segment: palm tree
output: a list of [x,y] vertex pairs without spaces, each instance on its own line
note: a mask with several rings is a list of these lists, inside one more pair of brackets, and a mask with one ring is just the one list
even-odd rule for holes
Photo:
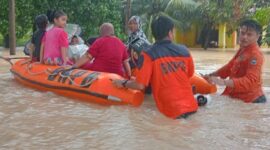
[[132,3],[132,14],[141,16],[142,20],[143,20],[146,33],[147,36],[150,40],[151,42],[152,37],[150,27],[153,19],[160,15],[164,15],[169,17],[175,22],[176,26],[177,27],[182,30],[185,30],[189,28],[193,20],[191,16],[195,13],[198,6],[193,0],[133,0]]
[[247,17],[247,11],[252,4],[253,4],[253,0],[197,0],[196,2],[200,4],[198,8],[199,14],[197,19],[198,23],[199,24],[204,25],[203,30],[207,31],[200,35],[204,40],[201,41],[204,41],[200,44],[207,50],[209,37],[211,33],[210,31],[216,27],[217,25],[226,23],[227,29],[227,33],[232,33],[236,29],[238,24],[243,18]]

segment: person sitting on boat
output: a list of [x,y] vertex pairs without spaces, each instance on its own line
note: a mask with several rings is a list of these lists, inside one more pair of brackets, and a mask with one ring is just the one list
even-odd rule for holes
[[42,41],[40,58],[40,62],[43,63],[50,65],[65,65],[67,64],[69,59],[68,60],[67,50],[69,45],[68,36],[64,29],[66,25],[67,19],[67,15],[62,11],[56,11],[53,13],[53,17],[54,27],[46,32]]
[[134,72],[133,76],[136,76],[136,72],[138,71],[136,71],[138,68],[138,63],[139,57],[143,51],[146,51],[151,48],[152,45],[147,41],[145,39],[139,38],[130,43],[129,49],[130,53],[130,56],[131,60],[130,60],[133,66],[134,67],[130,67],[132,68],[132,72]]
[[[131,44],[134,43],[140,39],[140,40],[144,40],[146,43],[150,45],[150,43],[146,37],[144,32],[142,28],[142,24],[141,20],[139,16],[133,16],[129,19],[128,24],[128,40],[126,44],[127,48],[128,48],[128,52],[130,56],[131,59],[132,54],[131,49]],[[133,69],[136,67],[134,63],[130,60],[129,62],[131,67]]]
[[78,36],[74,35],[71,40],[70,45],[76,45],[80,44],[80,42]]
[[[82,67],[84,69],[92,70],[96,71],[114,73],[121,75],[121,76],[125,76],[124,68],[125,68],[126,74],[129,78],[131,76],[131,72],[129,63],[128,62],[128,56],[126,48],[123,42],[115,36],[114,35],[114,28],[112,24],[110,23],[105,23],[101,25],[100,30],[100,38],[97,39],[89,49],[87,54],[85,55],[74,64],[73,67],[76,68]],[[93,59],[94,59],[92,63],[88,63]]]
[[34,51],[30,52],[30,56],[32,61],[40,61],[40,54],[41,42],[44,35],[45,34],[48,22],[48,19],[46,15],[43,14],[41,15],[36,16],[35,20],[35,24],[37,28],[37,31],[35,31],[31,39],[31,45],[32,45],[30,49],[28,50],[32,50]]
[[78,61],[87,51],[89,47],[88,46],[84,44],[84,42],[79,36],[75,35],[71,38],[71,40],[68,50],[68,57],[74,62]]
[[86,45],[89,47],[91,47],[93,44],[98,38],[99,37],[90,37],[90,38],[86,40]]
[[222,95],[224,95],[241,100],[248,103],[266,103],[266,98],[263,92],[262,87],[262,77],[261,79],[262,71],[262,67],[264,59],[261,51],[257,42],[262,33],[262,29],[261,25],[257,22],[253,20],[244,20],[240,25],[240,34],[239,36],[240,48],[236,54],[226,65],[214,72],[210,74],[203,76],[208,80],[213,83],[222,86],[226,86],[226,88]]
[[146,37],[143,31],[142,26],[141,20],[139,16],[133,16],[129,19],[128,24],[128,37],[127,46],[129,47],[130,44],[137,39],[141,39],[145,40],[149,45],[150,43]]
[[172,20],[164,16],[160,16],[152,22],[151,26],[153,35],[156,41],[152,47],[148,51],[144,52],[139,56],[138,65],[138,71],[135,80],[114,80],[113,82],[117,87],[122,88],[128,88],[140,90],[144,90],[150,83],[152,88],[154,98],[158,107],[159,111],[168,117],[176,119],[181,118],[185,118],[191,114],[195,113],[198,108],[198,104],[194,98],[191,85],[189,80],[193,76],[194,70],[194,66],[192,58],[186,47],[181,45],[177,45],[172,42],[174,38],[174,24]]

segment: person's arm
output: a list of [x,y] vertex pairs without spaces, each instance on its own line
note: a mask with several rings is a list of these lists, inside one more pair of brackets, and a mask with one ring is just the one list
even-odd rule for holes
[[46,32],[43,37],[42,37],[40,49],[40,63],[44,63],[44,53],[45,49],[44,51],[45,47],[46,36]]
[[144,90],[147,85],[148,87],[152,74],[152,61],[150,57],[144,53],[142,53],[142,55],[138,58],[140,59],[139,62],[140,64],[138,65],[142,67],[138,68],[138,72],[136,78],[136,80],[113,80],[113,84],[117,86],[118,87],[122,87],[134,89],[139,90]]
[[30,43],[27,48],[29,49],[30,58],[32,61],[33,57],[33,54],[35,50],[35,45],[32,43]]
[[263,57],[259,55],[257,55],[253,56],[249,60],[248,59],[249,63],[247,67],[246,75],[240,78],[225,79],[221,79],[216,77],[210,77],[210,81],[218,85],[225,86],[229,87],[234,88],[235,91],[242,92],[248,91],[250,88],[254,86],[254,84],[257,84],[261,82],[260,79],[261,73],[262,71]]
[[194,67],[194,63],[192,57],[193,56],[190,56],[188,64],[189,65],[188,70],[188,77],[191,78],[194,74],[194,69],[195,71]]
[[40,49],[40,63],[43,63],[44,53],[44,43],[42,43]]
[[124,44],[122,43],[121,45],[123,52],[122,58],[123,64],[125,71],[125,72],[129,79],[130,79],[132,74],[131,69],[129,62],[130,58],[129,60],[129,56],[126,48]]
[[225,86],[233,88],[234,87],[234,83],[232,79],[224,79],[214,76],[210,76],[208,80],[210,83],[222,86]]
[[32,61],[33,57],[33,54],[35,50],[35,44],[34,46],[35,41],[34,43],[35,36],[35,32],[32,36],[31,40],[29,44],[27,44],[27,48],[29,49],[30,58]]
[[69,44],[68,38],[68,34],[63,30],[60,35],[59,41],[61,48],[61,56],[63,61],[63,65],[66,65],[69,59],[68,58],[67,52]]
[[113,83],[116,87],[121,88],[128,88],[138,90],[144,90],[145,88],[146,87],[142,84],[138,83],[134,80],[114,80]]
[[129,63],[129,59],[127,59],[123,62],[125,70],[128,77],[130,78],[132,73],[131,72],[131,68]]
[[93,58],[91,54],[86,53],[86,54],[81,57],[76,63],[71,66],[74,68],[79,68],[83,65],[92,60]]
[[92,59],[97,57],[99,52],[100,45],[103,43],[98,40],[96,41],[95,41],[93,45],[90,47],[89,48],[87,53],[86,51],[86,55],[85,53],[77,62],[76,60],[76,63],[71,66],[74,68],[79,68],[86,63],[92,60]]
[[61,47],[61,53],[63,61],[63,65],[66,65],[67,64],[69,57],[68,59],[67,52],[67,48],[65,47]]
[[233,88],[234,87],[234,83],[233,80],[229,79],[225,79],[230,75],[231,71],[231,67],[233,66],[233,63],[236,57],[235,57],[237,54],[228,62],[230,63],[228,63],[216,71],[207,75],[203,76],[206,80],[213,84],[219,85],[221,86],[225,86]]
[[229,63],[228,63],[216,71],[213,72],[209,74],[203,75],[201,75],[203,78],[207,80],[207,81],[211,82],[213,81],[210,81],[210,77],[219,77],[223,79],[227,78],[230,74],[231,72],[231,68],[233,64],[235,57],[232,57],[234,58],[230,60]]

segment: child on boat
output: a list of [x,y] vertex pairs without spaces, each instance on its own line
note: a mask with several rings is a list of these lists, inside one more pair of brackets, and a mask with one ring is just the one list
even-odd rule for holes
[[44,35],[45,34],[48,22],[48,19],[46,15],[42,14],[43,15],[38,15],[35,19],[35,24],[37,28],[37,31],[35,31],[32,37],[31,42],[30,50],[34,50],[31,52],[30,51],[30,56],[32,61],[40,61],[40,56],[41,42]]
[[66,25],[67,21],[67,15],[62,11],[55,11],[52,16],[53,16],[53,21],[54,25],[52,29],[48,30],[45,34],[43,39],[42,40],[41,51],[40,58],[40,62],[43,63],[50,65],[66,65],[68,62],[67,50],[69,45],[68,36],[64,29]]

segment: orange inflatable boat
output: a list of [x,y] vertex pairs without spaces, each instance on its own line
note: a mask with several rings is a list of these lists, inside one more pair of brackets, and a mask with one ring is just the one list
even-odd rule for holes
[[194,74],[192,78],[190,80],[191,86],[192,84],[194,94],[209,94],[216,93],[217,89],[216,85],[211,84],[206,81],[205,79],[200,76],[196,74]]
[[[16,80],[23,84],[39,90],[49,91],[68,97],[90,102],[106,105],[128,105],[139,106],[142,104],[144,97],[144,93],[141,91],[115,87],[112,83],[112,79],[122,79],[119,75],[114,74],[91,71],[78,69],[66,70],[59,66],[49,66],[41,64],[35,63],[27,63],[27,60],[19,60],[14,64],[10,70],[14,76]],[[210,84],[202,78],[196,75],[191,79],[191,80],[196,92],[202,94],[208,94],[216,92],[216,87]]]

